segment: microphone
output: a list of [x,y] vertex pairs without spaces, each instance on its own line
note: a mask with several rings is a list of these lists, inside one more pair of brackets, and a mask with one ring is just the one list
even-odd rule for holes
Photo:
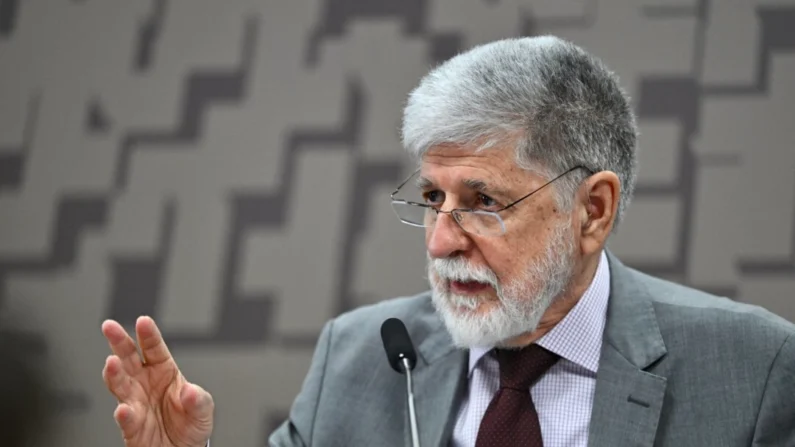
[[417,355],[407,330],[404,324],[400,319],[394,318],[389,318],[382,323],[381,330],[381,335],[388,361],[391,367],[399,373],[406,375],[408,408],[413,447],[420,447],[416,414],[414,404],[412,375],[412,371],[416,364]]

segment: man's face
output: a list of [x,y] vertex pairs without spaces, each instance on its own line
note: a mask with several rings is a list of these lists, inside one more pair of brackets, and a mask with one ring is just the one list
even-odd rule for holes
[[[425,229],[429,279],[433,288],[433,302],[458,346],[494,346],[534,330],[547,308],[563,291],[571,279],[576,258],[576,243],[572,215],[558,209],[552,184],[514,206],[499,213],[507,230],[503,235],[483,236],[465,232],[449,214],[439,214],[434,226]],[[450,146],[433,148],[423,159],[420,175],[426,202],[446,211],[459,208],[495,211],[545,184],[547,180],[516,166],[512,149],[494,149],[478,153]]]

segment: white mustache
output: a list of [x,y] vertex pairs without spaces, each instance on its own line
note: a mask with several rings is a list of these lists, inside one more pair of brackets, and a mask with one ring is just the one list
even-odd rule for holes
[[495,273],[487,267],[477,267],[470,264],[466,259],[458,257],[459,258],[434,258],[430,260],[432,269],[440,280],[467,282],[477,282],[492,285],[496,290],[499,285],[498,279]]

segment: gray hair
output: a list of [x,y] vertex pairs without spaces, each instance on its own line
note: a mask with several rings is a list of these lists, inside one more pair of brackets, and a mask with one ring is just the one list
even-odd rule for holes
[[[579,164],[594,171],[609,170],[616,173],[621,183],[619,207],[614,224],[615,231],[623,217],[633,194],[636,177],[635,149],[638,132],[629,98],[619,85],[617,77],[602,62],[574,44],[553,36],[504,39],[476,47],[450,59],[427,74],[410,94],[404,112],[401,138],[404,146],[414,158],[419,159],[429,148],[441,144],[471,145],[479,150],[506,144],[516,145],[516,165],[550,179]],[[574,200],[574,193],[588,172],[577,170],[555,182],[558,203],[562,208],[570,210]]]

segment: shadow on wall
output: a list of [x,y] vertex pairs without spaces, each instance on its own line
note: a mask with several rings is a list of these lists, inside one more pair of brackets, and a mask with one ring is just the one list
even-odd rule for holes
[[50,372],[46,366],[43,344],[40,337],[33,335],[19,318],[14,318],[4,313],[0,319],[0,447],[29,447],[37,445],[46,445],[47,435],[50,431],[54,409],[50,383]]

